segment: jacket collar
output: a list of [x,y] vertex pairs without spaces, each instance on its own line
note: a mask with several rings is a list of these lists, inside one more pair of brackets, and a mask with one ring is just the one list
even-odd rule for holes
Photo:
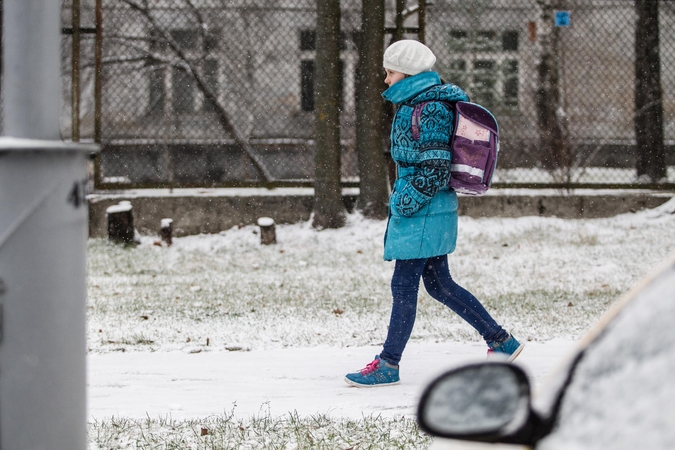
[[391,86],[382,93],[384,99],[393,103],[398,104],[403,103],[411,99],[420,93],[434,86],[441,84],[440,76],[435,72],[423,72],[414,76],[405,78]]

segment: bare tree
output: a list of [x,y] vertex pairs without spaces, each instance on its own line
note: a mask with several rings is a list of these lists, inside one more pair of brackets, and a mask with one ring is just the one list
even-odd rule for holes
[[[120,0],[141,14],[147,21],[153,30],[157,33],[159,38],[166,42],[174,55],[179,60],[178,64],[182,66],[186,72],[192,76],[198,89],[202,92],[206,101],[213,105],[215,113],[221,126],[234,140],[237,145],[244,151],[267,182],[273,181],[273,177],[262,160],[253,150],[246,137],[234,126],[230,116],[219,100],[216,94],[207,81],[198,67],[199,62],[189,58],[182,49],[180,44],[174,39],[169,31],[154,16],[147,0]],[[183,0],[198,23],[203,37],[209,27],[192,0]],[[164,55],[148,55],[156,60],[161,60]]]
[[635,49],[636,53],[635,66],[635,130],[637,146],[637,159],[636,166],[638,179],[657,182],[666,177],[665,151],[664,144],[662,94],[660,70],[659,29],[659,1],[649,0],[635,0],[637,19],[635,35]]
[[537,68],[538,74],[538,88],[536,98],[536,103],[539,129],[542,166],[549,171],[557,182],[570,183],[572,176],[571,170],[575,161],[575,154],[570,144],[560,87],[559,58],[559,29],[553,26],[553,18],[554,6],[552,0],[537,0],[540,7],[540,30],[539,34],[540,58]]
[[361,29],[362,33],[359,51],[359,65],[357,74],[356,133],[356,144],[359,166],[360,193],[357,207],[365,217],[380,219],[387,217],[388,190],[387,181],[387,169],[383,146],[384,142],[383,135],[383,100],[380,94],[383,86],[382,64],[384,35],[384,17],[385,7],[384,0],[363,0]]
[[316,228],[338,228],[345,225],[345,213],[341,192],[341,169],[340,158],[341,154],[340,137],[340,67],[339,63],[340,25],[340,0],[317,0],[317,15],[315,97],[316,106],[315,113],[316,132],[315,141],[315,191],[314,214],[312,226]]

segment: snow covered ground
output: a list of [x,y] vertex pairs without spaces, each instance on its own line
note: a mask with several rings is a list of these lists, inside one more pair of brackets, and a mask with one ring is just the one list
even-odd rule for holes
[[[359,389],[348,386],[343,380],[345,372],[359,369],[379,351],[379,347],[332,348],[327,346],[244,352],[204,352],[197,354],[174,352],[89,354],[89,407],[92,418],[102,419],[113,416],[140,419],[169,415],[175,419],[192,419],[233,412],[241,418],[263,413],[278,417],[294,411],[301,416],[320,414],[357,419],[372,415],[387,417],[402,415],[413,417],[419,396],[424,386],[435,376],[454,365],[485,358],[485,347],[478,343],[413,343],[406,350],[406,361],[401,370],[401,385],[377,389]],[[535,384],[544,379],[574,347],[574,341],[552,340],[545,342],[530,342],[517,361],[531,374]]]
[[[227,230],[218,235],[178,238],[170,248],[154,245],[156,238],[144,237],[139,247],[123,249],[101,240],[89,241],[88,371],[89,419],[104,420],[113,416],[141,419],[164,416],[182,420],[232,412],[241,417],[264,413],[276,416],[295,411],[302,416],[318,413],[357,419],[366,416],[413,416],[420,391],[430,379],[451,366],[485,357],[485,347],[473,330],[422,293],[416,328],[401,365],[401,385],[377,389],[356,389],[343,383],[344,373],[362,368],[378,351],[385,336],[389,307],[388,281],[394,264],[380,260],[385,221],[371,221],[352,214],[343,229],[315,231],[306,223],[277,226],[277,245],[261,247],[256,227]],[[489,311],[528,345],[516,363],[524,366],[537,386],[541,384],[617,297],[675,249],[675,199],[656,209],[604,219],[582,220],[531,217],[519,218],[460,219],[460,240],[456,253],[450,256],[450,267],[456,279],[484,300]]]

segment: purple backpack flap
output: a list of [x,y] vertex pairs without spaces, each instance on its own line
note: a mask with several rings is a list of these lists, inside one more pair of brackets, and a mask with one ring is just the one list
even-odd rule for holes
[[[453,132],[450,145],[452,154],[451,169],[451,178],[448,185],[459,193],[476,196],[484,194],[491,186],[499,149],[499,138],[497,121],[487,109],[475,103],[458,101],[454,106],[455,116]],[[419,125],[422,109],[427,102],[422,102],[414,106],[412,118],[412,131],[413,139],[419,140]]]

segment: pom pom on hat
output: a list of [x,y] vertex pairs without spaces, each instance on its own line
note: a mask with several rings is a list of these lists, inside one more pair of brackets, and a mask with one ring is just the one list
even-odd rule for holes
[[415,75],[422,72],[430,71],[436,62],[436,58],[432,51],[425,45],[420,42],[413,40],[399,40],[388,47],[384,52],[383,65],[384,68],[410,75]]

